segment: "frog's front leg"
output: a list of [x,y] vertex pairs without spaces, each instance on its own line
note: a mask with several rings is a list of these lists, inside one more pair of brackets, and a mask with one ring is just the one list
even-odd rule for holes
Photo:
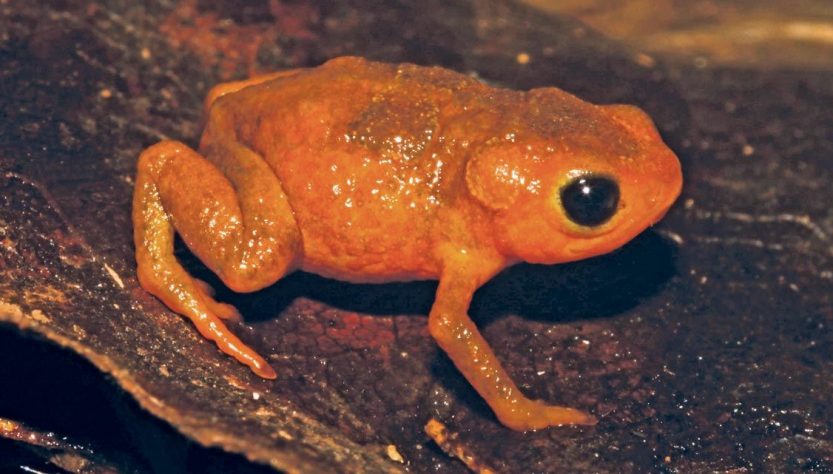
[[429,332],[473,387],[486,401],[503,425],[519,431],[569,424],[591,425],[596,423],[594,416],[575,409],[548,405],[542,402],[526,398],[511,379],[489,346],[467,314],[473,293],[482,282],[465,264],[458,263],[444,271],[440,280],[435,302],[429,316]]
[[300,235],[288,202],[276,177],[261,158],[241,145],[219,139],[209,150],[210,161],[180,142],[163,141],[145,150],[139,158],[133,208],[134,234],[139,279],[142,286],[176,312],[188,316],[203,336],[215,342],[220,349],[245,364],[262,377],[275,378],[275,372],[262,357],[239,340],[220,319],[233,319],[237,313],[232,307],[213,301],[206,285],[190,276],[174,257],[174,231],[178,232],[188,247],[231,288],[237,291],[253,291],[271,284],[291,268],[299,247]]

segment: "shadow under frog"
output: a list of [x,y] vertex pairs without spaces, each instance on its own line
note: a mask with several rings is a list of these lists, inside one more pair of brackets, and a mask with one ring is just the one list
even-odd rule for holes
[[[585,319],[595,319],[615,316],[635,307],[658,292],[675,275],[676,245],[649,229],[615,252],[587,260],[552,266],[521,263],[504,270],[478,291],[471,304],[470,315],[481,329],[501,318],[509,315],[556,324]],[[400,314],[428,314],[435,297],[437,283],[432,281],[374,284],[352,284],[304,272],[297,272],[256,293],[242,294],[231,291],[183,245],[178,245],[177,255],[191,273],[216,288],[218,298],[239,308],[247,322],[269,321],[279,316],[298,298],[308,298],[341,310],[383,317]],[[435,380],[475,412],[487,417],[490,409],[466,382],[448,375],[456,370],[446,355],[439,349],[430,369]],[[267,325],[259,330],[269,330]]]
[[[586,260],[553,266],[522,263],[506,269],[477,291],[471,304],[470,315],[481,328],[502,317],[513,314],[529,319],[557,323],[613,316],[632,308],[658,291],[675,273],[676,246],[652,230],[648,230],[614,253]],[[428,314],[435,297],[437,285],[436,281],[427,281],[368,284],[347,283],[304,272],[297,272],[256,293],[242,294],[231,291],[183,245],[178,245],[177,256],[194,276],[207,282],[216,289],[218,298],[236,306],[248,322],[270,320],[282,313],[297,298],[308,298],[342,310],[370,315],[387,316],[394,314]]]

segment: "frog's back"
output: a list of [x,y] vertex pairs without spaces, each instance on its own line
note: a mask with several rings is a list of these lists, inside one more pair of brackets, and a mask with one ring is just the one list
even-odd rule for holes
[[[481,112],[495,111],[499,95],[511,95],[505,103],[517,102],[517,92],[491,88],[468,76],[438,67],[424,67],[411,64],[378,63],[355,57],[342,57],[330,61],[319,67],[299,70],[294,74],[236,92],[231,99],[230,110],[240,138],[272,161],[272,156],[306,147],[333,149],[340,148],[355,151],[358,147],[367,149],[369,157],[383,161],[396,158],[403,164],[418,159],[437,141],[451,138],[447,130],[439,130],[440,125],[448,125],[449,118],[474,108]],[[468,124],[465,134],[472,135],[472,124]]]
[[[446,69],[369,62],[359,58],[339,58],[324,65],[235,93],[231,110],[239,139],[263,156],[277,174],[292,205],[304,239],[305,268],[343,278],[356,280],[428,278],[436,277],[437,263],[433,261],[433,246],[438,226],[443,226],[443,210],[451,207],[465,186],[461,183],[472,126],[471,122],[458,134],[451,117],[467,113],[471,106],[464,104],[465,90],[474,98],[480,90],[494,90],[469,77]],[[336,274],[327,271],[338,267]]]

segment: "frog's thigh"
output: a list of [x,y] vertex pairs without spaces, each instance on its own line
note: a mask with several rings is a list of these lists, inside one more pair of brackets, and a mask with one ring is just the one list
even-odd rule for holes
[[575,409],[550,405],[526,398],[514,383],[497,358],[489,345],[466,313],[476,286],[469,283],[470,277],[447,272],[440,280],[436,299],[429,316],[429,332],[469,382],[485,400],[501,422],[507,427],[518,430],[538,429],[562,424],[595,424],[595,419],[590,415]]
[[230,145],[221,148],[215,145],[210,151],[212,163],[189,148],[181,148],[176,157],[165,162],[158,174],[159,192],[166,211],[171,215],[174,226],[188,247],[233,290],[240,292],[256,291],[272,284],[284,275],[294,263],[300,244],[300,233],[287,199],[277,178],[263,160],[243,147]]
[[[141,156],[138,163],[136,188],[133,204],[134,235],[139,279],[144,288],[159,298],[171,309],[188,317],[192,321],[203,336],[215,342],[220,349],[248,366],[257,374],[267,378],[275,378],[275,373],[262,357],[244,344],[225,326],[218,316],[224,307],[213,301],[203,288],[178,263],[173,253],[174,226],[190,220],[187,216],[194,213],[181,210],[190,206],[216,210],[215,216],[222,216],[224,212],[233,214],[234,210],[223,210],[223,203],[234,197],[234,192],[217,171],[205,172],[209,165],[185,145],[178,142],[164,141],[146,150]],[[181,168],[168,166],[181,159],[196,166],[188,173],[182,173]],[[177,176],[182,179],[180,187],[175,191],[170,190],[171,176]],[[177,208],[181,221],[171,212],[171,208]],[[195,178],[202,180],[197,187],[191,180]],[[209,205],[202,205],[200,200],[208,198]],[[211,224],[208,218],[205,223]],[[212,190],[213,194],[205,191]]]

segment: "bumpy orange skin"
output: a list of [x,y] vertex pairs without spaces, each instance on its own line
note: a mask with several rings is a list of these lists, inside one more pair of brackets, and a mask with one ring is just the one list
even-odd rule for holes
[[[466,313],[474,291],[503,268],[520,261],[554,264],[586,258],[616,249],[662,217],[681,191],[682,177],[678,160],[661,140],[650,119],[635,106],[594,106],[554,87],[521,92],[490,87],[470,77],[444,69],[375,63],[345,56],[316,68],[287,71],[215,87],[206,100],[207,122],[198,153],[180,142],[164,141],[146,150],[139,159],[133,218],[140,284],[176,311],[190,318],[202,334],[266,379],[276,375],[266,361],[238,340],[221,321],[238,317],[234,308],[214,301],[207,286],[189,276],[173,257],[173,234],[177,231],[191,250],[236,291],[254,291],[273,283],[296,268],[351,282],[381,282],[438,278],[440,284],[428,321],[430,333],[507,427],[524,430],[563,424],[593,424],[596,419],[585,413],[528,399],[520,393]],[[621,195],[616,214],[607,222],[591,229],[569,221],[559,201],[559,190],[569,179],[584,173],[602,174],[617,180]]]

